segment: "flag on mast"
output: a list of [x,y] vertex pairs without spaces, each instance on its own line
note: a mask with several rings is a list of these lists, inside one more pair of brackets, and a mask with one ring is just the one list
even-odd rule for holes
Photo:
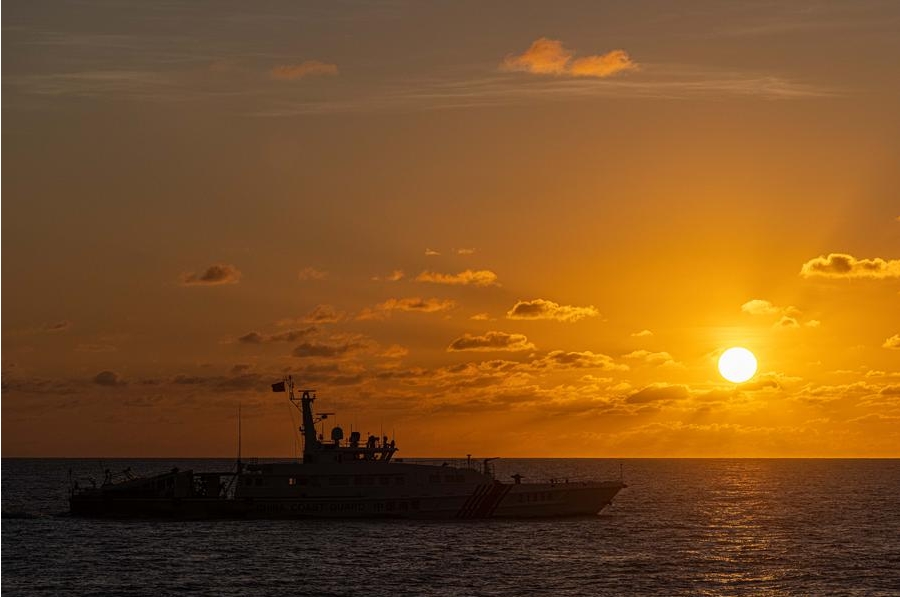
[[282,381],[272,384],[271,383],[272,391],[275,392],[285,392],[286,390],[284,381]]

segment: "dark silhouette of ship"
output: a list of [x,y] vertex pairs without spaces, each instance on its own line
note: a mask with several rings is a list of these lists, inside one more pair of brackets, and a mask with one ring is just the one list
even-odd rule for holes
[[542,483],[523,483],[521,475],[512,475],[513,483],[503,483],[493,476],[492,458],[475,461],[470,457],[456,465],[446,462],[441,465],[407,462],[393,458],[398,449],[387,437],[368,436],[364,441],[359,432],[353,432],[345,440],[341,427],[333,427],[330,442],[316,433],[316,425],[328,416],[324,413],[317,417],[313,410],[315,392],[303,389],[296,398],[291,377],[272,385],[273,391],[289,393],[289,399],[301,411],[304,445],[302,461],[267,463],[243,463],[239,455],[234,471],[214,473],[175,469],[152,477],[136,477],[127,470],[117,475],[107,472],[103,483],[83,486],[76,482],[71,486],[70,514],[85,517],[202,519],[219,518],[409,518],[464,519],[574,516],[598,514],[626,484],[620,481],[584,481],[552,480]]

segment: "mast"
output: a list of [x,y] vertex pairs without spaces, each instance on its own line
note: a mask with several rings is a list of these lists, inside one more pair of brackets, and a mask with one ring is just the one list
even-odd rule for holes
[[294,395],[294,385],[292,376],[288,376],[282,383],[280,391],[284,391],[284,385],[286,385],[289,395],[290,401],[301,411],[302,417],[302,425],[299,429],[303,435],[304,444],[303,448],[304,462],[312,462],[314,458],[313,454],[321,449],[321,443],[318,438],[316,431],[316,423],[323,419],[327,418],[328,413],[323,413],[317,421],[313,413],[312,404],[315,400],[315,395],[314,390],[305,389],[300,391],[301,395],[299,399]]

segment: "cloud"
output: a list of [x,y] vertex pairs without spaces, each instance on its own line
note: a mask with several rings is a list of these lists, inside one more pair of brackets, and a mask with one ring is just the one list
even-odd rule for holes
[[99,373],[92,378],[92,382],[97,385],[110,387],[125,385],[127,382],[120,378],[118,374],[112,371],[104,370]]
[[571,64],[568,71],[572,76],[581,77],[588,77],[603,78],[611,76],[619,72],[630,70],[638,70],[639,67],[624,50],[614,50],[601,55],[588,56],[574,60]]
[[317,269],[313,267],[307,267],[298,272],[298,279],[302,281],[311,280],[321,280],[327,278],[327,272],[322,271]]
[[238,284],[242,274],[234,265],[220,264],[210,265],[205,271],[198,273],[186,273],[181,276],[182,285],[189,286],[210,286],[230,284]]
[[766,315],[780,313],[781,309],[774,306],[769,300],[753,299],[741,305],[742,312],[752,315]]
[[606,370],[628,370],[627,365],[617,364],[610,356],[589,351],[578,352],[555,350],[540,359],[533,360],[530,366],[537,369],[549,368],[560,369],[571,369],[590,368]]
[[[785,330],[790,329],[797,329],[801,327],[799,319],[802,313],[799,309],[794,306],[780,307],[767,300],[759,299],[752,299],[741,306],[742,312],[754,316],[778,316],[778,320],[773,324],[773,328]],[[802,325],[806,327],[818,327],[821,323],[816,320],[811,320]]]
[[280,342],[293,342],[314,334],[319,330],[315,327],[311,326],[306,328],[289,330],[269,335],[264,335],[254,331],[248,333],[237,338],[238,342],[244,344],[256,344]]
[[61,321],[49,323],[44,324],[41,329],[44,332],[52,333],[64,331],[68,330],[72,327],[72,323],[67,320],[61,320]]
[[341,321],[346,317],[345,313],[337,310],[334,306],[326,304],[319,304],[303,317],[303,323],[333,323]]
[[521,71],[539,74],[551,74],[558,75],[565,74],[572,57],[572,52],[564,48],[561,42],[543,37],[533,42],[526,52],[519,55],[508,55],[502,65],[503,70]]
[[671,367],[675,366],[680,367],[682,365],[673,359],[669,353],[664,351],[658,352],[652,352],[645,350],[637,350],[622,356],[625,358],[636,360],[652,366],[666,366]]
[[253,331],[239,337],[237,340],[239,343],[250,344],[259,344],[265,341],[265,337],[257,332]]
[[476,250],[475,248],[458,248],[460,249],[456,249],[456,254],[459,255],[471,255],[475,254]]
[[585,307],[563,306],[551,301],[543,299],[535,299],[530,301],[518,301],[506,315],[508,319],[543,319],[567,322],[575,322],[586,317],[593,317],[600,314],[594,306]]
[[447,349],[448,352],[467,351],[517,351],[532,350],[536,347],[523,334],[512,334],[496,331],[490,331],[478,337],[467,333],[451,342]]
[[415,279],[420,282],[427,282],[454,285],[467,285],[484,286],[497,285],[497,275],[493,272],[489,270],[479,270],[477,271],[468,269],[457,274],[444,274],[427,271],[423,272]]
[[438,256],[442,254],[438,251],[430,248],[426,248],[425,251],[425,255],[428,256]]
[[318,331],[316,327],[312,326],[306,328],[289,330],[270,335],[266,341],[271,342],[293,342],[308,336],[314,334]]
[[336,64],[322,62],[317,60],[308,60],[297,64],[280,65],[272,68],[269,72],[272,79],[283,81],[291,81],[300,79],[311,76],[334,76],[338,74],[338,68]]
[[371,308],[366,308],[357,315],[356,320],[367,320],[382,319],[389,316],[393,311],[428,313],[433,313],[445,311],[453,308],[457,305],[454,300],[432,298],[424,299],[416,297],[398,299],[391,298]]
[[401,358],[408,355],[409,351],[406,347],[400,346],[402,345],[393,344],[377,355],[385,358]]
[[632,337],[636,337],[641,338],[646,337],[650,337],[654,335],[653,332],[647,329],[643,329],[643,330],[631,334]]
[[333,345],[318,343],[307,343],[299,344],[292,352],[292,356],[303,358],[313,357],[324,358],[338,358],[343,356],[348,353],[356,351],[364,347],[362,343],[346,343],[337,345]]
[[393,272],[385,277],[373,276],[372,280],[376,281],[383,280],[395,282],[400,280],[404,278],[405,274],[403,270],[393,270]]
[[625,399],[627,403],[636,404],[643,404],[655,402],[663,402],[681,400],[686,399],[690,397],[690,393],[687,387],[682,385],[655,384],[651,384],[631,394]]
[[482,321],[487,321],[491,319],[490,315],[487,313],[477,313],[479,314],[475,314],[470,317],[471,320]]
[[564,47],[560,41],[542,37],[533,42],[525,52],[519,55],[508,55],[501,65],[501,70],[527,72],[532,74],[580,77],[605,78],[623,71],[639,69],[624,50],[614,50],[602,55],[594,55],[573,59],[573,52]]
[[117,351],[117,347],[112,345],[96,344],[80,344],[74,349],[78,352],[98,353],[101,352],[113,352]]
[[816,276],[836,278],[863,278],[880,279],[900,277],[900,259],[894,260],[885,260],[880,258],[866,259],[859,259],[847,254],[832,253],[827,256],[821,256],[804,263],[799,274],[804,277],[812,277]]
[[883,348],[894,350],[900,350],[900,334],[896,334],[885,340],[885,341],[882,345]]

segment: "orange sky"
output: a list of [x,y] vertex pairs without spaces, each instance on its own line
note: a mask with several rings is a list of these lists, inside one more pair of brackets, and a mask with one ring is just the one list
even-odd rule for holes
[[[875,0],[858,2],[742,3],[432,3],[300,4],[7,2],[3,13],[2,446],[3,456],[229,456],[234,454],[237,404],[243,404],[245,454],[291,455],[295,425],[285,396],[267,390],[287,373],[319,391],[321,409],[338,412],[337,423],[371,433],[395,433],[402,455],[603,456],[900,456],[900,70],[900,6]],[[726,382],[715,368],[719,354],[737,344],[755,352],[760,371],[744,385]]]

